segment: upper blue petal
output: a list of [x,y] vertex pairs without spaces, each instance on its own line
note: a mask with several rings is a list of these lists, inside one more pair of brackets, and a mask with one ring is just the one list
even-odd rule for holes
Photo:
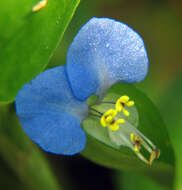
[[87,98],[92,94],[102,95],[110,86],[119,81],[123,82],[130,83],[138,82],[144,79],[148,72],[148,59],[146,50],[142,39],[135,31],[125,24],[111,19],[105,18],[92,18],[89,22],[84,25],[77,34],[69,48],[67,55],[67,60],[66,71],[74,94],[78,99],[83,100]]
[[85,133],[80,126],[81,120],[85,117],[88,112],[86,102],[79,101],[75,99],[73,95],[66,76],[64,67],[60,66],[46,71],[42,73],[21,89],[18,94],[15,101],[16,105],[16,112],[19,117],[25,132],[31,139],[45,150],[57,154],[72,155],[81,151],[84,149],[86,142],[86,138]]

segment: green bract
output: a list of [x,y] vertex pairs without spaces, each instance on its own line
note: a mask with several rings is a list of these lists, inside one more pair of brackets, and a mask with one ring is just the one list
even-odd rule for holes
[[[88,138],[88,143],[86,149],[82,154],[92,160],[108,167],[120,169],[140,169],[144,170],[148,168],[151,170],[165,170],[170,169],[174,161],[174,157],[169,138],[164,124],[156,108],[147,97],[133,86],[128,84],[118,83],[111,88],[106,95],[102,101],[115,101],[119,96],[127,94],[131,99],[135,101],[136,109],[131,107],[131,115],[133,115],[132,120],[128,119],[129,123],[135,126],[147,137],[161,150],[161,155],[158,161],[155,161],[151,167],[149,167],[141,162],[127,147],[123,146],[119,147],[113,144],[109,135],[107,129],[101,127],[99,120],[95,117],[91,116],[83,121],[83,127],[87,134]],[[101,105],[93,106],[99,111],[103,110],[105,106]]]

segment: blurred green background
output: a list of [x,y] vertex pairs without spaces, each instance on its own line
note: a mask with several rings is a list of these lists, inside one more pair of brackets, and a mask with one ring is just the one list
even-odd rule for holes
[[180,73],[182,66],[180,59],[182,51],[181,45],[182,43],[182,36],[181,38],[182,30],[182,5],[181,1],[173,0],[139,0],[135,1],[129,0],[98,0],[100,1],[93,0],[87,1],[82,1],[77,9],[75,14],[67,30],[59,47],[54,54],[50,63],[49,67],[66,63],[66,53],[70,43],[80,27],[92,17],[109,17],[123,22],[127,24],[140,34],[144,40],[148,52],[150,63],[149,75],[147,77],[142,83],[136,85],[143,90],[149,97],[158,102],[166,89]]
[[[19,190],[30,189],[49,189],[53,190],[61,189],[65,190],[76,189],[92,190],[94,189],[115,190],[130,190],[139,189],[158,190],[173,189],[182,190],[182,142],[181,138],[182,132],[182,98],[182,63],[181,59],[182,53],[182,1],[174,0],[82,0],[79,5],[67,29],[59,46],[53,55],[47,67],[48,68],[60,65],[66,64],[66,53],[70,44],[80,27],[92,17],[109,17],[123,22],[129,25],[143,37],[149,57],[150,63],[149,74],[144,81],[135,85],[153,101],[160,111],[166,124],[174,147],[176,158],[175,172],[170,174],[151,175],[149,176],[141,173],[116,171],[99,166],[78,155],[71,157],[59,156],[39,151],[35,144],[33,150],[31,142],[22,145],[20,139],[25,138],[27,143],[27,138],[23,133],[19,125],[15,126],[15,119],[18,123],[13,103],[7,106],[1,106],[0,125],[1,132],[6,131],[6,135],[0,134],[0,189],[4,189],[8,190],[15,189]],[[14,146],[14,142],[19,143],[21,151]],[[12,137],[12,133],[14,138],[11,142],[8,137]],[[36,162],[31,162],[31,159],[36,160]],[[30,160],[28,151],[30,153]]]

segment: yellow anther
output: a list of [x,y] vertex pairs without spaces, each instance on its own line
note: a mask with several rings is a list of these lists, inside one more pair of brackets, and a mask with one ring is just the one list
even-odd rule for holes
[[116,120],[115,118],[117,114],[117,111],[113,109],[109,109],[109,110],[105,112],[102,116],[100,120],[101,125],[104,127],[108,126],[111,131],[117,131],[119,128],[119,124],[123,124],[125,121],[125,120],[121,118]]
[[156,149],[153,151],[152,152],[149,159],[149,164],[152,164],[153,161],[156,157],[158,159],[160,155],[160,150],[158,149]]
[[114,122],[118,125],[121,124],[123,124],[125,123],[125,120],[122,118],[119,119]]
[[139,152],[140,151],[141,143],[141,139],[137,136],[135,136],[132,132],[130,135],[130,139],[134,146],[134,150],[135,152]]
[[36,4],[32,9],[32,12],[36,12],[43,8],[47,5],[47,0],[42,0]]
[[123,113],[125,116],[129,116],[131,114],[125,109],[123,109]]
[[100,122],[102,126],[102,127],[106,127],[107,125],[105,121],[105,118],[103,117],[101,117]]
[[125,123],[125,120],[121,118],[117,120],[110,124],[109,125],[109,129],[110,127],[111,131],[117,131],[119,128],[119,124],[121,124]]
[[125,104],[129,107],[130,107],[134,105],[134,101],[130,101]]
[[139,147],[135,145],[134,148],[135,153],[136,152],[140,152]]
[[109,116],[106,118],[105,119],[107,123],[111,123],[113,121],[113,117],[111,116]]
[[153,151],[150,156],[149,160],[149,164],[152,164],[153,161],[156,157],[156,153],[157,152]]
[[133,133],[131,133],[130,135],[130,139],[134,145],[135,142],[135,137]]
[[116,102],[116,110],[118,111],[122,111],[127,101],[128,102],[129,101],[129,97],[127,96],[121,96]]
[[126,103],[129,101],[129,97],[125,95],[123,96],[121,96],[120,99],[121,102]]
[[113,131],[117,131],[119,129],[119,125],[114,124],[110,124],[112,125],[109,125],[110,130]]
[[154,151],[156,152],[156,158],[159,158],[160,156],[160,150],[158,149]]
[[114,121],[115,116],[117,115],[117,111],[113,109],[111,109],[109,110],[103,114],[100,120],[101,125],[104,127],[108,126],[110,124]]
[[127,96],[121,96],[116,102],[116,106],[115,104],[116,109],[118,112],[122,111],[125,116],[129,116],[129,112],[125,109],[125,105],[126,106],[130,107],[134,105],[134,101],[129,101],[129,97]]

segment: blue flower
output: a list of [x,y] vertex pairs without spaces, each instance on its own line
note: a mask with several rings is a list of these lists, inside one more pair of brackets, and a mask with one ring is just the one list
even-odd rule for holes
[[101,97],[109,87],[115,83],[120,81],[128,83],[138,82],[144,79],[148,71],[148,60],[147,55],[143,41],[139,35],[127,25],[108,18],[91,18],[80,30],[71,44],[67,54],[67,62],[66,66],[61,66],[50,69],[43,72],[29,83],[23,86],[17,95],[15,102],[16,104],[16,111],[25,132],[33,141],[46,151],[58,154],[68,155],[72,155],[82,151],[85,147],[86,143],[86,135],[80,125],[82,120],[88,116],[88,108],[86,101],[90,95],[95,94]]

